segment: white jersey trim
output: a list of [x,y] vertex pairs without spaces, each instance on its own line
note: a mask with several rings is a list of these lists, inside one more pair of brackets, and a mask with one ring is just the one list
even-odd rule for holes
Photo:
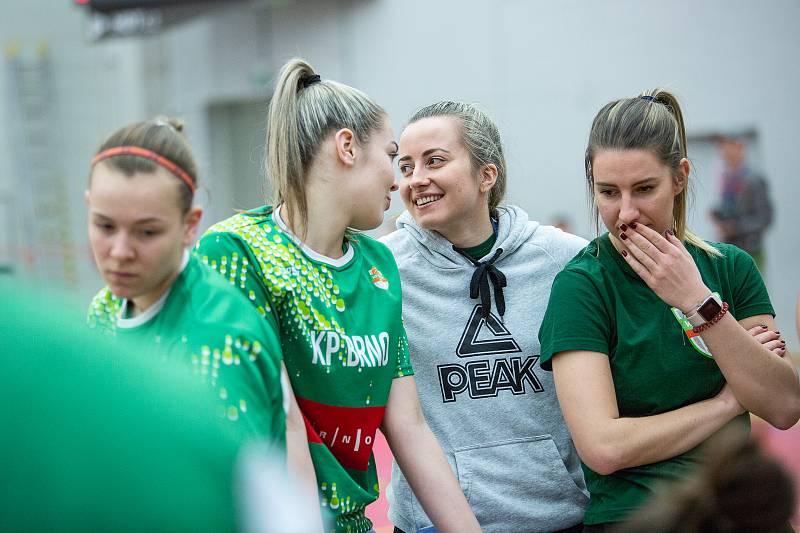
[[280,215],[280,211],[283,204],[274,207],[273,218],[283,232],[287,234],[302,250],[308,257],[315,261],[327,264],[331,266],[339,268],[345,266],[354,256],[354,247],[350,244],[341,258],[336,259],[317,253],[301,241],[299,237],[292,233]]
[[[117,327],[126,329],[138,327],[153,319],[160,311],[163,307],[171,291],[172,287],[171,285],[161,297],[142,313],[132,318],[124,318],[126,314],[129,302],[128,298],[124,300],[117,318]],[[190,257],[188,250],[184,250],[180,271],[182,273],[188,264]]]

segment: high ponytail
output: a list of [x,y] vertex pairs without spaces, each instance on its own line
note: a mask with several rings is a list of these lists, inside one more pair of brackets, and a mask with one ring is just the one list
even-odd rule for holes
[[386,113],[363,92],[332,80],[321,80],[310,64],[297,57],[287,62],[280,71],[269,107],[266,134],[266,172],[272,184],[273,204],[285,203],[288,207],[286,214],[290,225],[300,229],[302,238],[307,228],[308,210],[306,195],[307,172],[320,145],[328,135],[342,128],[348,128],[353,131],[357,143],[366,144],[371,135],[385,123]]
[[[684,119],[677,98],[670,92],[657,88],[643,93],[636,97],[620,99],[609,103],[600,110],[593,121],[585,157],[585,169],[590,195],[593,195],[593,183],[592,164],[598,151],[609,149],[615,150],[642,149],[650,151],[676,174],[682,159],[687,158],[687,143]],[[687,229],[689,183],[687,175],[687,183],[673,201],[673,214],[672,229],[678,238],[695,246],[714,256],[722,256],[718,250]],[[592,206],[596,226],[598,221],[597,209]]]

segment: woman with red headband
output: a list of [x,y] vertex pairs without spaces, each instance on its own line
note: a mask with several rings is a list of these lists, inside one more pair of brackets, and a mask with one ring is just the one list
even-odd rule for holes
[[90,325],[136,343],[137,348],[147,356],[184,361],[213,391],[219,402],[219,412],[236,426],[243,438],[255,437],[276,445],[280,451],[285,447],[285,399],[281,389],[281,364],[278,340],[247,300],[225,275],[224,268],[215,273],[203,265],[186,250],[194,241],[203,208],[193,204],[198,170],[179,121],[154,120],[132,124],[117,131],[103,143],[93,160],[86,197],[88,208],[88,235],[97,267],[107,286],[96,295],[90,306],[88,320]]

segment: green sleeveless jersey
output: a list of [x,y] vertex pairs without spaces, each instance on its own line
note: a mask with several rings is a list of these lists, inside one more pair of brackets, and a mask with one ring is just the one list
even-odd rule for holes
[[268,328],[242,295],[217,274],[202,265],[197,258],[186,253],[182,271],[168,291],[155,303],[138,316],[126,319],[127,301],[114,296],[108,288],[104,288],[94,298],[87,313],[89,326],[111,333],[116,337],[127,341],[148,357],[184,362],[203,381],[211,387],[217,399],[218,415],[231,421],[242,438],[258,438],[275,445],[282,451],[285,447],[285,403],[280,380],[281,372],[280,343],[273,329]]
[[364,235],[351,236],[342,259],[332,259],[316,254],[290,233],[277,211],[266,206],[236,215],[213,226],[197,243],[196,255],[242,291],[274,331],[279,333],[283,356],[297,401],[305,419],[311,455],[315,468],[322,507],[335,517],[335,531],[360,533],[373,527],[363,512],[365,507],[377,498],[379,491],[372,449],[376,431],[382,421],[393,378],[412,374],[406,337],[402,322],[400,280],[396,265],[390,251],[382,244]]

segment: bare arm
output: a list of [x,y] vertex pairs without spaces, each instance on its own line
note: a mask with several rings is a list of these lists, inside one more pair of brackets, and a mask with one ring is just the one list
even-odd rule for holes
[[789,360],[771,351],[763,344],[748,334],[745,330],[758,324],[766,324],[769,332],[775,333],[776,327],[772,316],[768,315],[753,316],[738,322],[728,314],[720,321],[702,334],[704,340],[709,347],[720,369],[742,405],[749,411],[763,418],[777,428],[787,429],[795,424],[800,416],[800,384],[795,368]]
[[385,415],[381,429],[400,468],[418,499],[438,530],[445,533],[479,532],[481,529],[436,439],[430,430],[422,414],[413,375],[393,379]]
[[[779,428],[790,428],[800,417],[800,385],[796,371],[790,362],[775,354],[745,330],[762,322],[774,331],[775,326],[771,316],[763,315],[748,318],[739,323],[728,313],[716,324],[701,334],[718,365],[742,406]],[[643,225],[637,225],[636,228],[625,227],[626,239],[619,241],[627,252],[623,256],[629,265],[664,302],[688,314],[694,311],[694,306],[711,292],[702,279],[693,259],[680,240],[670,233],[664,236]]]
[[579,351],[567,351],[556,354],[552,360],[553,373],[559,402],[580,457],[591,469],[605,476],[623,468],[647,464],[672,458],[693,448],[704,441],[743,411],[727,384],[715,397],[671,411],[647,417],[620,417],[608,356],[597,352]]
[[282,384],[284,388],[284,394],[288,395],[289,403],[286,419],[286,432],[287,464],[290,478],[298,489],[298,495],[304,500],[297,506],[306,510],[309,514],[309,522],[316,524],[315,531],[324,531],[317,487],[317,480],[309,449],[305,424],[302,414],[292,391],[285,365],[282,364]]

